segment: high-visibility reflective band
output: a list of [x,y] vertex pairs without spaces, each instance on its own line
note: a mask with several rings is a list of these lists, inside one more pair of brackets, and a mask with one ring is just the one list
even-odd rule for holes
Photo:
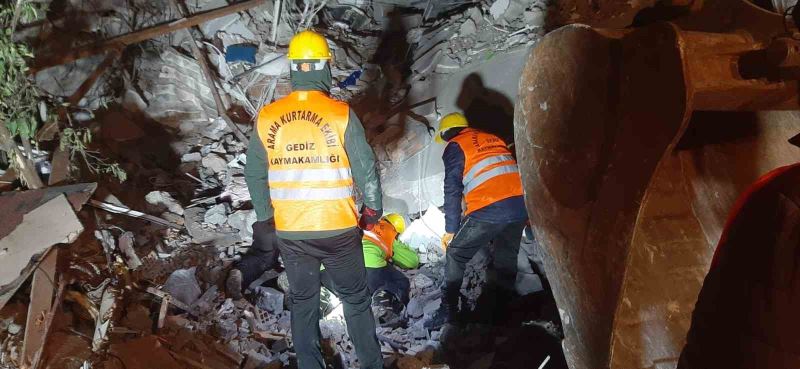
[[479,172],[491,165],[507,161],[514,161],[513,157],[508,155],[499,155],[495,156],[489,157],[480,161],[473,166],[470,171],[465,174],[462,181],[465,187],[469,184]]
[[481,174],[476,177],[465,186],[463,193],[466,194],[492,178],[505,174],[518,172],[518,167],[514,164],[509,164],[494,168],[485,172]]
[[353,196],[353,190],[351,186],[345,187],[323,188],[301,188],[297,189],[289,188],[278,188],[270,189],[270,197],[275,200],[339,200],[349,198]]
[[269,182],[286,182],[309,181],[327,181],[346,180],[352,178],[351,173],[349,168],[327,168],[325,169],[309,169],[287,170],[269,170],[268,176]]

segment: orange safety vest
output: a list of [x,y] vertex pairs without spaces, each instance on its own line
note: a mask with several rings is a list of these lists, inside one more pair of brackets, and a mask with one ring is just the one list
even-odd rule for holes
[[392,259],[393,253],[393,245],[398,233],[392,224],[383,218],[379,223],[374,226],[372,231],[364,231],[364,235],[363,238],[368,240],[377,245],[384,251],[386,260]]
[[494,203],[511,197],[523,195],[523,189],[520,176],[516,162],[503,140],[494,135],[473,129],[466,128],[450,141],[459,145],[465,155],[465,162],[462,182],[464,186],[463,194],[466,205],[466,215]]
[[258,133],[266,151],[269,162],[268,178],[271,202],[275,211],[275,226],[278,231],[328,231],[352,228],[358,225],[350,163],[344,147],[344,136],[349,118],[349,105],[333,99],[323,92],[313,91],[295,91],[289,95],[264,107],[260,112],[257,123]]

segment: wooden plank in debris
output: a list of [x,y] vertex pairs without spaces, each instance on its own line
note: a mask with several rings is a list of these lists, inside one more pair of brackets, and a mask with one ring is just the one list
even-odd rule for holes
[[103,61],[84,81],[79,87],[67,100],[71,105],[77,105],[80,101],[91,89],[99,78],[114,62],[119,54],[120,50],[111,50]]
[[137,268],[143,264],[140,259],[136,253],[134,247],[134,236],[132,232],[125,232],[119,237],[118,242],[119,249],[122,251],[126,258],[126,262],[129,268],[133,270]]
[[51,186],[64,182],[68,179],[70,162],[70,158],[69,149],[58,147],[53,155],[52,166],[52,170],[47,184]]
[[128,208],[123,206],[102,202],[95,200],[90,200],[89,203],[92,206],[109,212],[146,220],[156,224],[176,229],[183,229],[184,227],[172,222],[166,220],[162,218],[157,217],[137,211]]
[[147,287],[146,291],[162,299],[168,299],[168,302],[174,306],[189,313],[193,313],[193,309],[189,306],[180,301],[173,298],[166,292],[153,287]]
[[46,318],[43,336],[44,337],[41,349],[37,353],[32,362],[31,369],[38,369],[39,365],[42,361],[43,354],[45,350],[51,330],[56,312],[60,309],[63,299],[64,293],[66,289],[67,283],[66,279],[60,279],[58,285],[58,289],[51,308]]
[[168,311],[168,307],[171,299],[173,299],[168,295],[164,295],[162,299],[159,311],[158,319],[157,324],[157,329],[159,330],[163,328]]
[[71,62],[80,59],[114,50],[120,50],[127,46],[182,29],[188,28],[218,18],[252,8],[262,4],[266,0],[250,0],[191,16],[119,36],[106,40],[102,40],[87,46],[79,47],[67,52],[54,55],[48,55],[42,54],[36,58],[34,65],[30,68],[30,72],[34,73],[46,68]]
[[23,366],[28,367],[37,361],[38,354],[43,346],[46,338],[45,334],[47,318],[53,304],[53,296],[56,289],[56,271],[58,252],[58,248],[52,248],[47,253],[39,266],[34,273],[31,286],[30,302],[28,308],[28,312],[23,345]]

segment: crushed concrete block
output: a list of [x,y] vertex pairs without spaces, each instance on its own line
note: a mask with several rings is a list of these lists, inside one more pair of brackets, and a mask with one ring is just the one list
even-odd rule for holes
[[210,153],[202,158],[201,162],[203,167],[213,173],[219,173],[227,170],[227,162],[225,159],[214,153]]
[[476,25],[480,25],[481,24],[483,20],[483,16],[481,11],[479,7],[475,6],[473,7],[472,7],[467,10],[467,14],[473,21]]
[[467,18],[461,25],[459,31],[459,33],[462,37],[471,35],[477,32],[477,26],[475,22],[470,18]]
[[257,300],[256,305],[260,308],[265,310],[273,314],[279,314],[283,312],[284,308],[284,294],[276,289],[269,287],[257,287],[253,290],[257,296]]
[[191,305],[201,296],[202,292],[195,274],[196,266],[188,269],[179,269],[173,272],[169,277],[163,287],[163,290],[168,293],[174,298],[187,305]]
[[421,273],[418,273],[413,279],[414,286],[417,288],[421,289],[425,289],[433,286],[434,285],[434,281],[429,277]]
[[438,310],[441,304],[441,298],[437,298],[427,302],[424,307],[423,310],[423,314],[428,317],[432,316],[434,312]]
[[157,208],[165,209],[170,212],[179,215],[184,215],[184,209],[169,193],[162,191],[152,191],[145,196],[145,199],[148,204],[152,205]]
[[413,318],[420,318],[423,314],[423,300],[419,297],[414,297],[410,299],[410,300],[406,308],[406,314]]
[[191,152],[193,153],[189,153],[182,155],[181,160],[181,161],[185,163],[190,162],[198,162],[202,160],[202,156],[201,153],[197,152]]
[[493,19],[497,21],[501,19],[506,11],[510,4],[510,0],[497,0],[490,6],[489,12]]
[[218,337],[224,341],[229,341],[235,338],[238,332],[238,328],[233,319],[229,320],[221,319],[216,319],[214,325],[214,334]]
[[221,203],[216,205],[212,207],[207,210],[204,216],[204,222],[211,224],[218,225],[224,225],[227,221],[227,210],[225,204]]

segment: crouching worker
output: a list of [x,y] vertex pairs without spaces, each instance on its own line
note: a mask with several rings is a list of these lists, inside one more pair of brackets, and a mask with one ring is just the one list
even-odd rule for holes
[[[410,282],[406,276],[394,266],[406,269],[413,269],[419,267],[419,259],[417,253],[406,244],[396,238],[405,230],[405,220],[400,214],[388,214],[370,231],[364,231],[362,242],[367,280],[367,286],[372,296],[372,310],[378,325],[385,327],[397,327],[404,323],[403,313],[406,305],[409,301]],[[325,287],[332,291],[337,291],[328,273],[323,272],[322,282]]]

